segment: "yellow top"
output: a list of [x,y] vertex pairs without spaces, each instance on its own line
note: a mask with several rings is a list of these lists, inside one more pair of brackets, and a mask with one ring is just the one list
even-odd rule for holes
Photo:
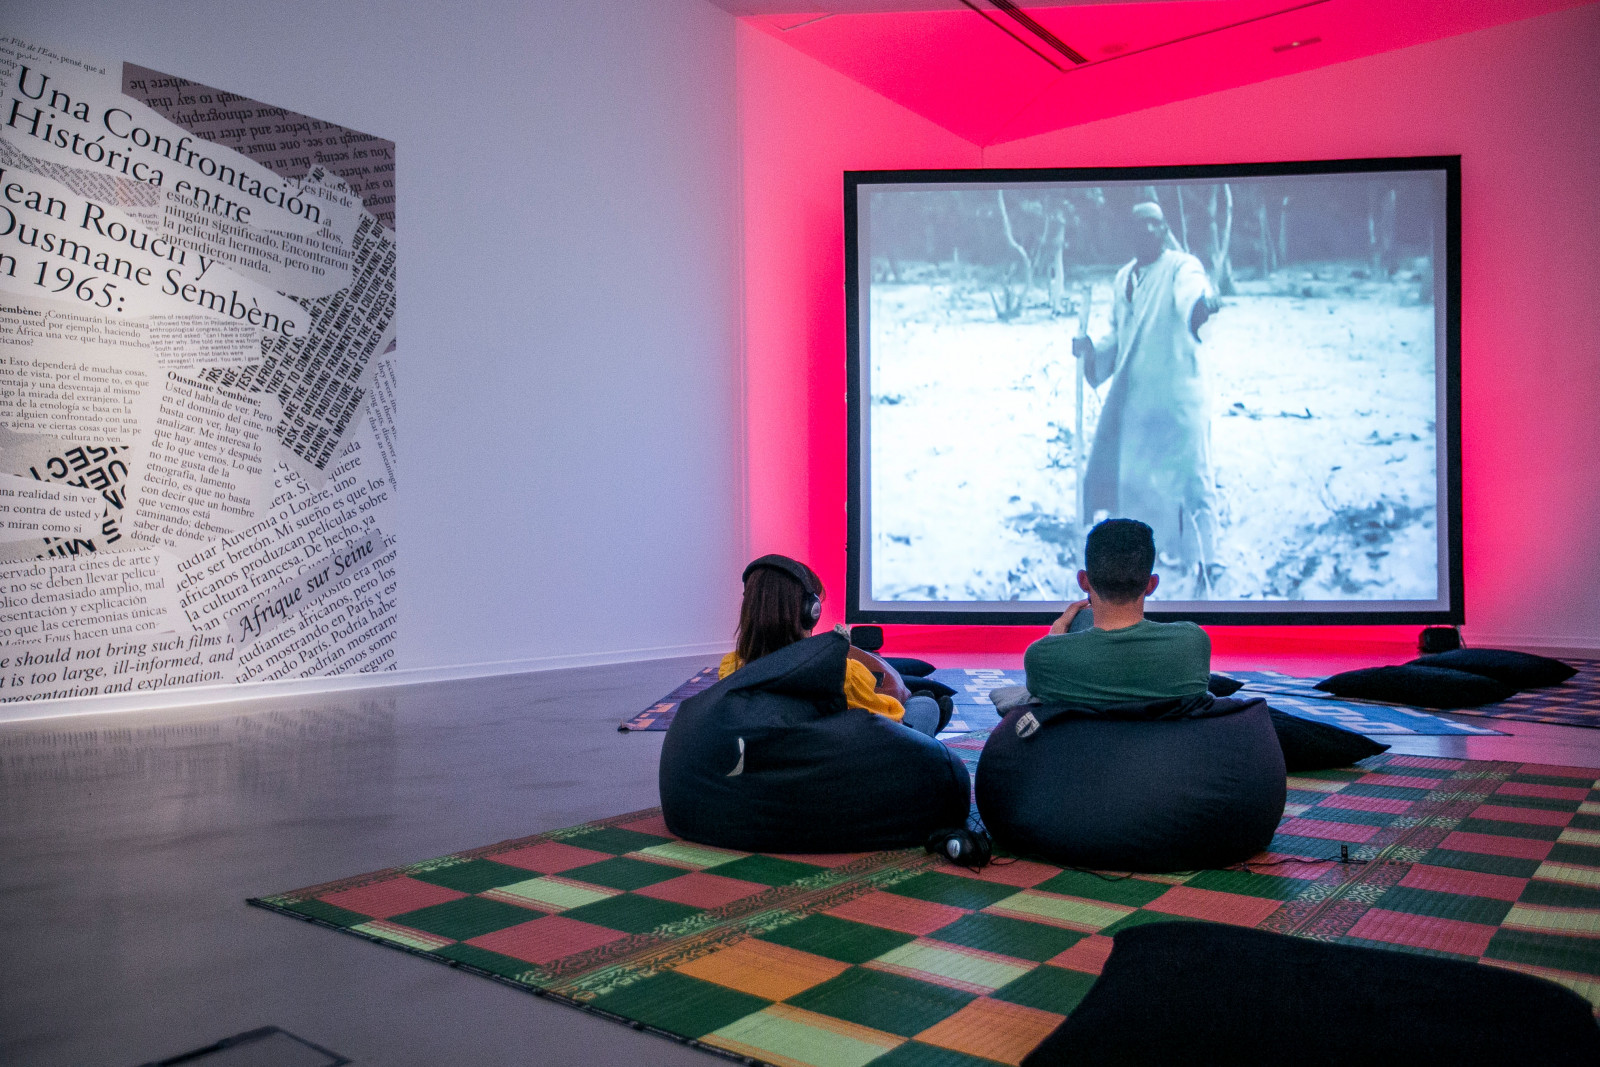
[[[904,708],[896,698],[875,692],[876,682],[872,673],[864,664],[852,659],[847,659],[843,691],[849,707],[862,709],[898,722],[903,720]],[[736,651],[731,651],[724,656],[719,665],[719,680],[728,676],[744,665]]]

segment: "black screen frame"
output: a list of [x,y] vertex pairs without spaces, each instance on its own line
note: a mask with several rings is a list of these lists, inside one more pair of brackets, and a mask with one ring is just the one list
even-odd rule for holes
[[861,395],[861,342],[859,196],[863,187],[888,184],[981,184],[1045,182],[1141,182],[1443,170],[1446,184],[1443,294],[1447,304],[1444,316],[1445,425],[1440,436],[1447,466],[1444,481],[1447,491],[1447,607],[1441,610],[1345,609],[1338,611],[1169,611],[1152,601],[1145,614],[1156,621],[1187,620],[1206,625],[1461,625],[1465,620],[1462,508],[1460,340],[1461,252],[1461,159],[1460,155],[1244,163],[1103,167],[847,171],[843,173],[848,434],[847,569],[846,622],[878,624],[1038,626],[1053,622],[1058,611],[941,611],[937,609],[902,611],[862,607],[861,586],[864,545],[862,486],[862,434],[867,398]]

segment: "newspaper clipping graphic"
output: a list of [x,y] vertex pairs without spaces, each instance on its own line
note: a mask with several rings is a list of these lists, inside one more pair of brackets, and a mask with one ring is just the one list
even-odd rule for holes
[[169,74],[0,34],[0,701],[55,699],[395,669],[395,280],[394,143]]

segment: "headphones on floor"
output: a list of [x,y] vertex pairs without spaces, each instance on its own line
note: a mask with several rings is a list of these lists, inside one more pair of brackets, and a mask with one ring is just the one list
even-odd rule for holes
[[782,572],[800,584],[806,595],[802,605],[802,617],[811,626],[815,626],[822,614],[821,596],[809,570],[803,565],[789,557],[779,554],[768,554],[749,562],[742,575],[742,582],[747,583],[752,573],[760,568]]
[[981,869],[992,861],[992,841],[986,832],[965,827],[939,829],[930,835],[925,845],[925,852],[941,855],[951,862],[963,867]]

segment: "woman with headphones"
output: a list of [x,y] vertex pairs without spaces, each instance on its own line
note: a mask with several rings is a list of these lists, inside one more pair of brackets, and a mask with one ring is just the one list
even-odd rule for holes
[[[719,679],[764,656],[810,636],[820,618],[824,588],[818,576],[806,565],[783,555],[771,554],[752,561],[743,572],[744,592],[734,650],[725,655],[719,665]],[[941,708],[932,696],[910,694],[897,671],[879,657],[852,646],[847,660],[843,689],[848,706],[878,714],[934,737],[941,725]]]

